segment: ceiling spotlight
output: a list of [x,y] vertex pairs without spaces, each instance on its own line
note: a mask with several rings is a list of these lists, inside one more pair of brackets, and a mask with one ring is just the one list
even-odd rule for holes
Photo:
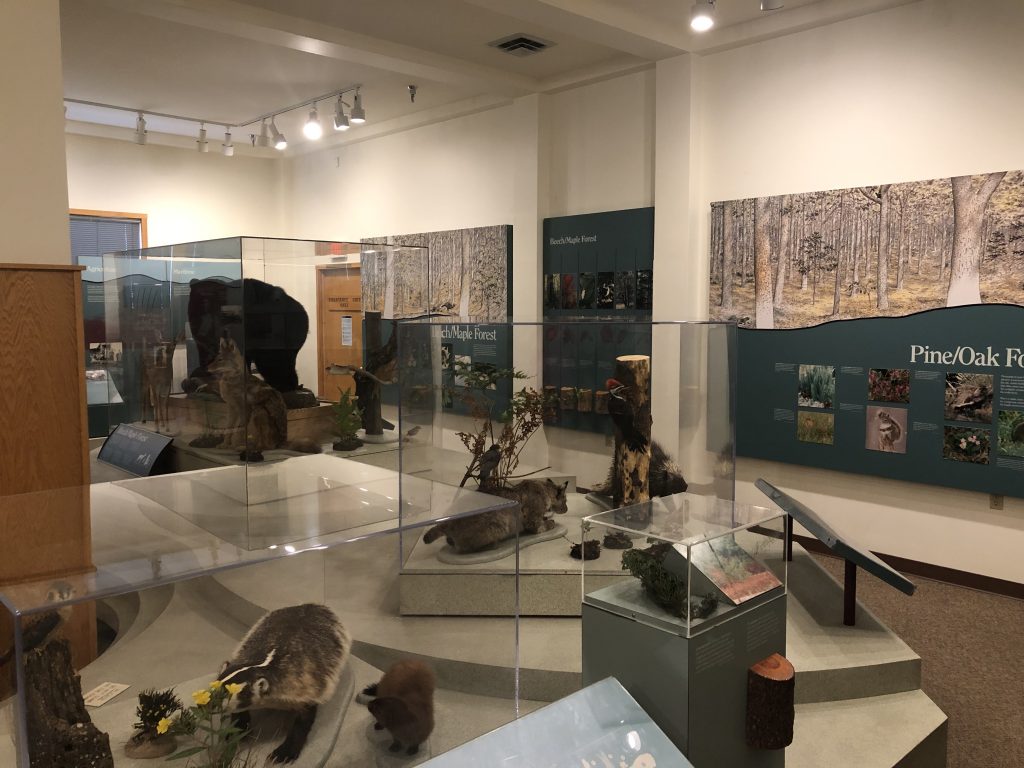
[[225,133],[224,142],[222,145],[222,151],[224,156],[229,157],[233,156],[234,152],[234,147],[230,131],[226,129]]
[[287,142],[283,134],[277,129],[275,122],[275,118],[271,118],[270,128],[272,136],[272,142],[275,149],[284,151],[287,147]]
[[147,144],[147,137],[146,122],[142,112],[139,112],[136,123],[135,135],[134,139],[136,144],[143,145]]
[[761,0],[760,5],[761,11],[772,11],[781,9],[785,6],[783,0]]
[[319,118],[318,112],[315,103],[303,128],[303,133],[305,137],[311,140],[317,140],[322,137],[323,131]]
[[207,132],[203,123],[200,123],[200,128],[198,133],[197,146],[197,150],[201,153],[207,153],[209,149],[209,143],[207,139]]
[[266,119],[263,119],[262,122],[260,135],[257,138],[255,146],[262,147],[269,147],[270,143],[268,133],[268,128]]
[[340,94],[339,96],[336,107],[333,123],[335,131],[347,131],[350,127],[349,119],[344,110],[344,103]]
[[354,99],[350,119],[352,124],[361,124],[366,122],[365,113],[362,104],[361,95],[357,89]]
[[697,32],[706,32],[714,26],[714,0],[697,0],[691,10],[690,21],[690,25],[693,30]]

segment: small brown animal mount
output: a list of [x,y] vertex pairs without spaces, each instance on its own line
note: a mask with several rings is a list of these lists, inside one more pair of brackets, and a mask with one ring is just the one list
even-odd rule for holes
[[434,727],[433,697],[435,686],[434,672],[425,663],[414,660],[404,660],[395,663],[389,668],[378,684],[367,689],[366,694],[377,696],[366,705],[376,721],[375,730],[388,730],[394,740],[389,750],[396,753],[404,748],[407,755],[415,755],[423,742],[427,740]]

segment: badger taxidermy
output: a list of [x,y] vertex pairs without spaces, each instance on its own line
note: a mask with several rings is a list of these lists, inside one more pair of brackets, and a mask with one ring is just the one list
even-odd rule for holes
[[296,712],[295,719],[284,740],[269,756],[270,763],[289,763],[297,759],[305,745],[316,717],[318,706],[329,701],[335,691],[351,649],[351,637],[332,610],[320,604],[305,604],[270,611],[248,632],[230,661],[225,663],[218,678],[220,682],[243,685],[243,689],[229,700],[229,709],[234,715],[234,725],[243,730],[249,730],[251,710],[285,710]]

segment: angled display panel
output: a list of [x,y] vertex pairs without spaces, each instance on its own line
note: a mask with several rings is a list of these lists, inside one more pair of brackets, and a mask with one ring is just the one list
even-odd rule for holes
[[876,556],[866,548],[860,547],[838,532],[813,511],[792,497],[762,479],[758,479],[754,485],[798,523],[804,527],[839,556],[863,568],[891,586],[911,596],[915,591],[916,585]]

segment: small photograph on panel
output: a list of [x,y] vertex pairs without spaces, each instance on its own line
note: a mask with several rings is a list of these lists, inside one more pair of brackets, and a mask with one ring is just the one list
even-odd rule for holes
[[989,464],[990,437],[988,430],[946,426],[944,432],[943,458],[954,461],[981,464]]
[[653,271],[648,269],[646,270],[638,270],[636,273],[636,309],[643,310],[649,311],[653,309]]
[[562,309],[577,309],[577,304],[576,275],[572,273],[561,273],[561,305]]
[[993,376],[989,374],[958,372],[949,372],[946,377],[944,418],[949,421],[962,421],[979,422],[988,424],[992,423],[993,400]]
[[802,407],[831,409],[835,400],[836,380],[834,366],[801,364],[798,370],[798,393],[797,404]]
[[868,372],[868,400],[879,402],[910,403],[910,371],[906,369],[872,368]]
[[597,275],[597,307],[604,309],[613,309],[615,305],[615,272],[599,272]]
[[101,343],[90,343],[88,349],[89,359],[88,364],[93,365],[108,365],[121,362],[123,353],[123,344],[120,342],[103,342]]
[[1011,456],[1024,457],[1024,411],[1014,410],[1000,410],[998,417],[998,428],[997,432],[998,450],[1000,454]]
[[834,445],[834,413],[807,411],[799,411],[797,415],[797,439],[801,441],[825,445]]
[[441,367],[445,370],[449,370],[453,368],[453,345],[449,343],[441,343]]
[[876,406],[866,406],[866,420],[865,449],[893,453],[905,454],[907,450],[907,440],[908,436],[907,423],[908,409]]
[[594,309],[597,305],[596,301],[597,275],[593,272],[583,272],[579,274],[579,283],[577,307],[580,309]]
[[559,273],[547,273],[545,277],[544,309],[561,309],[561,277]]
[[636,274],[632,271],[620,271],[615,273],[615,309],[621,310],[626,309],[634,309],[636,306]]
[[453,369],[456,371],[453,381],[454,386],[467,386],[463,376],[458,374],[460,371],[467,372],[472,369],[472,358],[468,355],[457,355],[454,355]]

